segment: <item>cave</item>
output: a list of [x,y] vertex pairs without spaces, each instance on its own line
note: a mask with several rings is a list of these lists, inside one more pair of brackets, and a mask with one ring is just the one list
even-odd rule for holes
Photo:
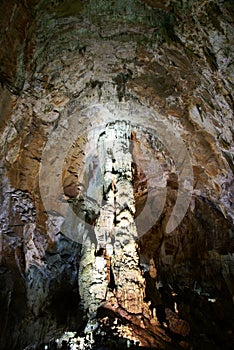
[[5,350],[88,349],[104,350],[121,349],[204,350],[234,349],[234,117],[233,113],[234,59],[234,0],[28,0],[0,0],[0,147],[0,349]]

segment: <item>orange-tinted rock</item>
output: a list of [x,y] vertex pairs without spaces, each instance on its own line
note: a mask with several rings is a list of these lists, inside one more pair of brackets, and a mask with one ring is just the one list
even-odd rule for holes
[[171,311],[170,309],[166,308],[165,312],[166,314],[166,318],[169,324],[169,328],[171,332],[182,335],[182,336],[186,336],[188,335],[190,331],[190,327],[188,323],[184,320],[180,319],[177,314]]

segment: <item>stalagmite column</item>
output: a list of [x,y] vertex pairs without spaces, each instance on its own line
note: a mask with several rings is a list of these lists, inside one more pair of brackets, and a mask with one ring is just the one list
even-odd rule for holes
[[95,325],[95,316],[98,308],[111,297],[115,299],[117,304],[131,314],[142,314],[145,304],[143,303],[144,293],[144,282],[139,265],[136,240],[137,234],[136,228],[134,220],[135,208],[133,189],[133,176],[131,148],[131,128],[129,124],[123,121],[117,121],[107,125],[105,129],[98,138],[98,150],[100,169],[103,180],[102,196],[103,196],[100,210],[100,214],[95,224],[94,231],[96,238],[97,244],[96,248],[88,236],[85,239],[83,251],[83,257],[80,270],[80,283],[81,297],[88,312],[89,318],[89,325]]

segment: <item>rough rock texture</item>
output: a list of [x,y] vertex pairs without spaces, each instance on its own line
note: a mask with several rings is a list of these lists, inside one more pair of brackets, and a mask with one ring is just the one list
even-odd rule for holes
[[[150,320],[145,317],[142,321],[127,308],[135,297],[123,297],[122,288],[114,309],[110,302],[95,311],[106,335],[96,334],[95,342],[114,348],[126,347],[128,339],[140,339],[144,347],[202,349],[231,349],[233,342],[233,268],[234,172],[233,115],[233,1],[147,1],[68,0],[48,1],[43,0],[9,1],[2,0],[0,5],[1,15],[0,87],[1,175],[0,299],[1,349],[21,349],[52,341],[66,330],[73,330],[83,335],[87,320],[85,296],[86,264],[86,258],[93,259],[91,264],[106,264],[108,276],[108,261],[100,255],[95,257],[96,245],[95,236],[101,234],[104,223],[108,227],[113,210],[106,219],[102,198],[105,194],[106,205],[124,189],[128,188],[128,196],[124,192],[117,202],[124,206],[127,200],[131,221],[134,211],[129,203],[135,201],[136,231],[139,237],[138,244],[131,242],[131,262],[136,268],[139,254],[143,276],[140,280],[138,295],[141,299],[144,280],[146,300],[152,312]],[[131,126],[131,175],[118,182],[95,163],[100,152],[96,147],[97,135],[117,120]],[[121,264],[117,254],[113,259],[113,275],[118,265],[125,264],[127,245],[124,244],[124,258]],[[117,284],[125,285],[132,268],[119,266],[121,272],[128,273]],[[119,171],[123,156],[115,161]],[[122,219],[115,226],[121,225]]]
[[[98,311],[101,307],[116,313],[115,325],[119,314],[126,320],[132,319],[139,329],[137,333],[131,326],[124,327],[122,323],[117,327],[111,329],[117,328],[119,335],[142,345],[157,345],[153,338],[145,344],[141,334],[139,337],[139,330],[145,331],[144,319],[149,323],[151,315],[148,305],[144,300],[145,294],[145,282],[139,267],[139,257],[135,240],[137,236],[136,226],[134,222],[135,206],[133,187],[132,157],[130,151],[131,130],[130,125],[122,121],[117,121],[114,123],[108,124],[96,140],[99,160],[96,166],[100,167],[99,175],[103,184],[102,195],[99,205],[100,213],[94,225],[95,238],[93,242],[89,229],[84,233],[82,258],[80,262],[79,275],[79,289],[84,308],[87,312],[88,320],[85,331],[89,339],[93,339],[94,334],[98,334],[105,329],[105,317],[99,318]],[[93,179],[88,183],[96,193],[96,189],[91,182],[98,182]],[[89,195],[92,194],[88,187]]]

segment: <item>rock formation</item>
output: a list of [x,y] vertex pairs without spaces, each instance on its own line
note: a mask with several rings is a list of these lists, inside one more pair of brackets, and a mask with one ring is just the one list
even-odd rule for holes
[[[101,200],[99,204],[100,208],[100,213],[94,226],[95,240],[93,243],[88,231],[84,234],[82,258],[80,263],[79,284],[79,291],[86,311],[88,316],[88,322],[84,331],[89,334],[98,328],[97,313],[100,307],[113,309],[120,308],[127,314],[136,315],[142,319],[142,315],[150,320],[150,313],[147,305],[144,301],[144,280],[139,265],[139,259],[136,242],[137,235],[136,226],[134,221],[135,207],[133,188],[132,157],[130,151],[131,130],[130,126],[124,121],[118,121],[106,125],[105,131],[102,131],[97,141],[97,150],[98,154],[101,180],[103,191]],[[96,190],[91,181],[88,181],[94,191]],[[94,178],[92,182],[96,182]]]
[[112,349],[129,348],[190,349],[233,349],[233,274],[234,167],[233,120],[233,5],[231,0],[224,1],[90,0],[2,0],[0,4],[0,146],[1,209],[0,214],[0,301],[1,349],[50,349],[70,347],[76,349],[107,347]]

